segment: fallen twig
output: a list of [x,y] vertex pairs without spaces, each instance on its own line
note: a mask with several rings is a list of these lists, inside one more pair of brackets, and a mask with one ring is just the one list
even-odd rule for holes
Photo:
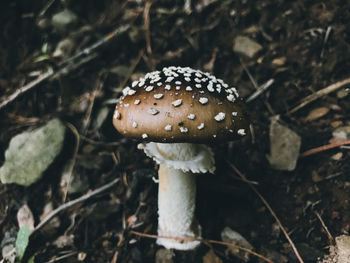
[[92,112],[96,97],[98,93],[102,88],[104,84],[105,79],[107,74],[103,71],[98,75],[100,75],[98,79],[98,83],[96,84],[96,88],[90,93],[89,98],[89,104],[86,111],[85,115],[82,121],[81,133],[85,136],[87,132],[91,121],[91,116]]
[[77,204],[85,201],[103,192],[112,187],[120,181],[120,178],[117,178],[112,181],[92,191],[87,193],[79,198],[75,199],[63,204],[51,212],[37,225],[32,233],[32,234],[37,231],[50,221],[50,220],[56,216],[61,212]]
[[5,106],[13,101],[18,97],[28,91],[42,82],[47,79],[54,75],[54,72],[51,67],[50,69],[49,67],[48,71],[40,75],[34,80],[25,85],[18,89],[13,93],[10,96],[0,103],[0,110],[4,108]]
[[251,74],[248,68],[241,58],[240,56],[239,58],[239,62],[240,60],[241,65],[248,76],[253,85],[256,90],[258,90],[258,85],[254,78]]
[[258,87],[256,91],[246,99],[246,102],[249,102],[253,100],[263,93],[266,90],[274,83],[274,79],[269,79],[268,81]]
[[119,146],[121,143],[118,141],[113,142],[97,141],[91,139],[85,136],[81,135],[80,136],[81,140],[88,142],[90,144],[96,145],[111,146]]
[[345,145],[346,145],[350,144],[350,140],[346,140],[346,141],[325,145],[308,150],[300,154],[299,157],[304,157],[308,156],[321,152],[335,148]]
[[44,15],[46,12],[52,5],[56,0],[51,0],[47,1],[47,2],[39,13],[38,17],[40,17],[44,16]]
[[63,259],[69,258],[70,257],[75,256],[79,253],[75,251],[72,252],[69,252],[61,256],[55,256],[51,259],[50,260],[45,262],[46,263],[52,263],[57,262]]
[[107,43],[116,37],[127,31],[130,27],[132,23],[130,23],[130,24],[117,27],[116,29],[104,36],[104,37],[88,47],[85,48],[81,50],[72,56],[62,61],[59,65],[60,66],[68,64],[73,63],[73,61],[78,59],[78,58],[86,56],[90,54],[100,47]]
[[[258,90],[261,89],[258,84],[255,80],[253,76],[251,74],[249,70],[241,58],[239,57],[240,62],[244,70],[248,76],[254,87],[257,91],[257,95],[256,96],[263,92],[265,90]],[[264,103],[267,109],[271,115],[276,115],[269,102],[265,100]],[[262,85],[263,86],[267,84],[268,84],[265,89],[266,89],[273,83],[269,84],[270,79],[267,83]],[[255,93],[252,95],[254,95]],[[250,100],[252,100],[251,98]]]
[[324,56],[326,44],[329,39],[330,34],[332,30],[332,27],[330,26],[328,26],[326,31],[322,46],[322,51],[321,49],[320,57],[323,58]]
[[204,243],[209,243],[227,246],[233,247],[242,251],[244,251],[261,259],[265,261],[270,263],[274,263],[273,261],[269,259],[264,256],[244,247],[233,244],[228,242],[213,240],[198,238],[183,237],[179,237],[161,236],[143,233],[131,230],[130,233],[143,237],[151,238],[158,239],[156,238],[172,239],[182,241],[198,241]]
[[130,24],[121,26],[117,28],[92,45],[78,52],[71,57],[58,64],[59,68],[56,72],[51,68],[47,69],[49,70],[38,77],[38,78],[19,88],[12,94],[0,103],[0,111],[7,105],[12,102],[21,95],[28,91],[37,86],[44,81],[49,80],[54,80],[61,76],[61,75],[65,75],[84,64],[97,57],[97,54],[92,54],[96,49],[107,43],[116,37],[123,33],[129,29],[132,23],[132,21]]
[[333,237],[329,231],[328,228],[324,222],[320,215],[317,211],[314,211],[315,214],[321,223],[321,224],[323,228],[327,234],[327,236],[329,240],[330,244],[334,246],[335,245],[335,241]]
[[74,63],[71,63],[61,67],[60,69],[56,71],[54,75],[49,78],[49,81],[52,81],[58,79],[63,76],[65,76],[77,69],[83,65],[98,57],[98,54],[96,53],[92,53],[85,57],[82,57]]
[[345,79],[332,84],[327,87],[316,92],[302,99],[298,106],[295,107],[285,114],[287,114],[288,115],[295,112],[304,107],[310,103],[321,97],[333,92],[346,85],[350,84],[350,78],[347,78]]
[[152,53],[151,43],[150,32],[150,9],[153,2],[151,1],[147,1],[145,4],[143,15],[144,17],[145,37],[146,41],[146,49],[148,54],[151,55]]
[[65,190],[63,194],[63,203],[64,201],[65,203],[68,192],[69,186],[70,186],[72,173],[76,162],[76,159],[78,152],[80,144],[80,137],[79,133],[73,124],[69,123],[66,123],[66,125],[71,131],[74,134],[75,138],[75,143],[73,155],[70,159],[65,167],[62,177],[64,179],[66,179]]
[[[247,182],[249,186],[258,196],[267,208],[275,220],[282,231],[286,238],[290,244],[296,256],[300,263],[304,263],[303,259],[301,258],[300,254],[297,249],[294,243],[291,239],[286,230],[277,216],[271,207],[265,199],[258,191],[253,185],[248,182]],[[248,181],[244,174],[241,173],[233,164],[228,161],[227,161],[231,168],[243,179]]]

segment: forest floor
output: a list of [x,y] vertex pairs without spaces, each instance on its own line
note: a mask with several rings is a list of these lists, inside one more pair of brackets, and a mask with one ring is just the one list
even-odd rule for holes
[[[336,237],[350,233],[350,79],[350,1],[290,1],[272,0],[252,1],[208,0],[192,1],[90,0],[81,1],[7,0],[0,2],[0,165],[5,164],[5,152],[14,135],[40,127],[53,118],[59,118],[66,126],[65,142],[61,153],[39,180],[27,187],[14,184],[0,184],[0,240],[2,249],[15,240],[19,229],[18,211],[25,206],[36,227],[55,208],[61,209],[53,219],[32,234],[23,261],[33,256],[37,262],[267,262],[261,258],[237,251],[229,246],[204,242],[194,251],[168,251],[156,245],[155,240],[135,233],[157,234],[157,185],[151,177],[157,177],[157,165],[136,147],[138,142],[124,138],[113,129],[112,113],[124,87],[148,72],[168,66],[187,66],[209,72],[237,88],[241,96],[246,99],[254,134],[240,141],[211,145],[216,155],[216,174],[204,174],[197,177],[197,204],[196,216],[203,229],[202,238],[221,241],[228,228],[237,232],[251,244],[253,251],[275,263],[294,262],[315,262],[327,254]],[[273,168],[269,161],[275,134],[271,134],[271,125],[277,118],[280,125],[301,137],[300,153],[325,145],[331,146],[317,150],[309,155],[298,154],[296,167],[288,171]],[[118,179],[109,188],[71,206],[64,205]],[[242,179],[233,167],[237,168],[252,184]],[[251,189],[253,184],[266,203]],[[270,206],[281,224],[277,223],[269,208]]]

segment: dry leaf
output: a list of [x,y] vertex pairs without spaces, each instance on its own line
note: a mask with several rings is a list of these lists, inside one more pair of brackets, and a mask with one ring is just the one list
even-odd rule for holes
[[33,231],[34,229],[34,218],[32,213],[28,205],[24,205],[18,210],[17,215],[17,219],[19,227],[20,228],[21,228],[26,225],[28,225],[30,230]]

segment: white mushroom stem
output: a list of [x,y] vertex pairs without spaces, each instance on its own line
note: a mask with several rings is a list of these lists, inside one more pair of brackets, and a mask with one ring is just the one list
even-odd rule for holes
[[[160,164],[159,171],[158,212],[158,236],[177,237],[191,237],[197,238],[201,237],[201,229],[194,216],[196,189],[195,175],[190,172],[184,172],[181,170],[167,167],[165,164]],[[169,249],[188,250],[193,249],[199,245],[200,241],[190,241],[162,238],[158,238],[157,243]]]
[[[196,173],[214,172],[215,168],[213,152],[208,146],[199,144],[179,143],[168,144],[151,142],[146,144],[139,144],[139,148],[144,150],[147,155],[155,160],[160,165],[159,170],[159,194],[158,198],[159,212],[158,235],[170,237],[184,237],[201,238],[201,227],[196,221],[194,214],[195,210],[196,182]],[[199,245],[200,241],[189,241],[165,238],[158,238],[157,243],[169,249],[188,250],[193,249]]]

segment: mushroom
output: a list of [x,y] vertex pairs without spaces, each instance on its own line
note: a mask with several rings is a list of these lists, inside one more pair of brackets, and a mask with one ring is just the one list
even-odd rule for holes
[[[245,136],[248,132],[248,123],[243,103],[235,87],[230,87],[221,80],[207,73],[187,67],[172,67],[164,68],[160,71],[149,72],[142,78],[132,83],[132,87],[126,87],[120,100],[117,104],[113,117],[113,124],[118,131],[127,137],[142,140],[138,147],[159,164],[158,223],[158,236],[164,236],[201,238],[201,227],[197,222],[194,215],[196,190],[196,174],[209,172],[214,174],[215,168],[214,155],[208,143],[232,140]],[[193,249],[199,245],[199,241],[187,241],[165,238],[158,238],[157,243],[169,249],[188,250]]]

